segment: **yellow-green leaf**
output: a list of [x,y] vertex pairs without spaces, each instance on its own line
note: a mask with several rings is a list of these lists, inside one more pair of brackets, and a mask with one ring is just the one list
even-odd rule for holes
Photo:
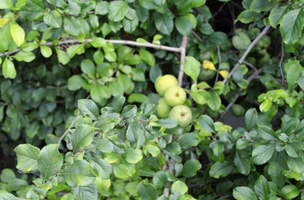
[[229,73],[228,71],[224,70],[220,70],[219,73],[224,79],[228,77]]
[[24,43],[25,39],[25,33],[23,29],[18,24],[12,23],[10,21],[10,29],[11,35],[14,41],[17,45],[18,46],[22,45]]
[[16,70],[13,62],[7,58],[5,58],[5,59],[2,66],[2,72],[4,77],[6,78],[10,78],[14,79],[16,76]]
[[203,68],[206,69],[215,70],[216,72],[216,69],[214,65],[211,61],[207,60],[204,60],[203,63]]

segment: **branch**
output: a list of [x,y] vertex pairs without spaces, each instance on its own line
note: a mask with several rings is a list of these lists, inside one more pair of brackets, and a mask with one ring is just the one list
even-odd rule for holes
[[68,128],[64,133],[59,139],[59,140],[57,144],[60,144],[61,142],[68,132],[68,130],[70,130],[73,126],[75,123],[77,119],[80,114],[80,112],[79,110],[77,114]]
[[[233,101],[230,102],[226,108],[224,112],[223,112],[218,120],[219,122],[225,114],[229,111],[232,106],[237,100],[239,96],[239,94],[236,94]],[[249,83],[262,72],[262,69],[260,69],[255,72],[247,79],[248,83]],[[240,93],[242,90],[243,89],[240,89]]]
[[[122,44],[135,46],[139,46],[153,48],[161,50],[169,51],[174,52],[181,52],[182,50],[181,48],[171,47],[163,45],[159,45],[150,43],[142,43],[133,41],[123,40],[104,40],[113,44]],[[58,45],[68,44],[75,43],[81,43],[76,39],[71,39],[67,40],[63,40],[59,41]],[[0,53],[0,57],[3,56],[7,56],[18,52],[22,50],[23,49],[17,49],[10,52]],[[53,42],[47,42],[43,44],[40,45],[43,46],[50,46],[54,45]],[[88,43],[94,40],[92,39],[87,39],[83,41],[86,43]]]
[[183,67],[185,61],[186,51],[187,41],[188,37],[185,35],[184,34],[181,46],[179,49],[182,51],[180,51],[181,55],[181,58],[179,59],[181,59],[179,72],[178,79],[179,86],[183,85],[182,84],[183,76],[184,72]]
[[284,42],[282,38],[282,44],[281,42],[282,47],[281,52],[281,56],[279,66],[282,79],[282,83],[284,86],[284,78],[285,80],[284,75],[282,67],[283,59],[285,54],[284,53]]
[[[58,143],[56,144],[60,144],[61,142],[68,132],[68,130],[72,128],[75,123],[77,119],[80,114],[80,112],[79,110],[77,114],[68,128],[64,133],[59,139]],[[85,98],[88,99],[90,98],[90,95],[89,95]]]
[[245,59],[248,55],[257,42],[260,40],[263,35],[265,35],[271,26],[269,25],[267,26],[263,29],[263,30],[252,42],[244,53],[240,60],[237,63],[226,78],[223,81],[224,85],[226,83],[229,77],[231,77],[231,76],[234,72],[239,66],[239,65],[243,63]]

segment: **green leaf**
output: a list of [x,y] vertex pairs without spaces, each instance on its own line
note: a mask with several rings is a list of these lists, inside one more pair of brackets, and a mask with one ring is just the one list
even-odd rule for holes
[[209,131],[213,133],[215,133],[214,124],[213,120],[207,115],[202,115],[199,119],[199,125],[207,131]]
[[165,172],[161,171],[159,171],[154,175],[153,180],[153,184],[159,188],[160,188],[164,187],[167,183],[167,180],[168,178]]
[[192,29],[193,28],[192,25],[191,21],[186,17],[184,16],[180,16],[182,17],[178,17],[175,22],[175,26],[178,31],[181,35],[189,35],[187,36],[191,35]]
[[68,54],[66,54],[68,53],[64,51],[57,48],[56,47],[56,51],[58,58],[59,62],[63,64],[64,65],[66,65],[70,60],[70,58]]
[[258,114],[255,108],[252,108],[248,110],[247,111],[245,114],[245,122],[247,130],[249,130],[253,128],[256,124],[258,118]]
[[76,185],[78,186],[72,189],[73,197],[70,198],[73,199],[98,199],[98,190],[96,184],[92,182],[88,185],[84,186]]
[[215,111],[219,110],[221,105],[221,100],[219,96],[216,92],[212,91],[210,93],[209,91],[210,97],[210,98],[207,103],[210,108]]
[[302,166],[304,165],[304,161],[302,157],[295,158],[289,157],[287,157],[287,165],[289,169],[293,172],[298,173],[303,173],[304,170]]
[[285,5],[285,6],[276,7],[271,10],[269,17],[269,21],[270,25],[274,28],[276,28],[277,25],[281,23],[281,21],[284,16],[289,10],[289,6]]
[[233,189],[233,197],[238,200],[258,200],[258,199],[255,194],[251,189],[247,187],[241,186],[242,187],[237,187]]
[[68,34],[69,33],[71,35],[76,36],[80,34],[81,29],[79,28],[80,26],[79,21],[73,17],[71,16],[67,17],[64,17],[64,28]]
[[52,55],[52,51],[50,47],[46,46],[40,46],[40,50],[42,55],[46,58],[48,58]]
[[289,144],[286,144],[284,147],[284,148],[286,152],[288,155],[289,156],[295,158],[299,157],[302,149],[303,149],[303,145],[302,147],[301,143],[297,142],[293,142]]
[[205,5],[206,1],[207,0],[192,0],[191,6],[192,8],[196,7],[200,7],[204,5]]
[[105,54],[105,58],[110,62],[115,62],[117,57],[116,53],[113,51],[110,52],[106,51]]
[[155,65],[155,57],[148,51],[143,49],[139,49],[139,54],[141,59],[145,61],[148,65],[153,66]]
[[111,174],[112,174],[112,167],[109,163],[102,159],[98,157],[89,157],[89,162],[90,162],[93,169],[97,174],[98,177],[105,179],[109,179]]
[[10,29],[11,35],[13,39],[17,46],[19,46],[23,44],[25,40],[25,33],[22,27],[21,28],[18,24],[10,22],[9,25],[10,23]]
[[150,185],[147,185],[142,182],[140,182],[137,187],[137,192],[140,198],[144,200],[153,200],[157,199],[157,191],[154,185],[148,184]]
[[304,70],[302,66],[300,64],[298,60],[288,60],[288,62],[284,64],[284,68],[286,73],[286,76],[287,86],[289,90],[293,90],[291,89],[294,88],[298,78],[303,70]]
[[234,81],[237,83],[242,81],[243,79],[243,73],[240,67],[238,67],[234,72],[232,75],[233,82]]
[[6,168],[2,170],[0,177],[1,182],[4,183],[8,183],[12,180],[16,178],[15,174],[13,170],[9,168]]
[[101,65],[103,64],[104,60],[104,56],[101,50],[97,50],[93,55],[93,59],[96,64]]
[[226,160],[223,161],[225,162],[217,162],[212,165],[210,169],[209,174],[210,176],[215,178],[224,177],[228,176],[231,172],[233,168],[233,163],[230,162]]
[[244,152],[242,151],[237,150],[235,155],[234,162],[235,165],[239,172],[245,175],[248,175],[250,172],[251,167],[250,162],[248,158]]
[[266,178],[262,175],[256,180],[254,187],[255,192],[259,198],[259,199],[264,200],[269,200],[270,196],[270,189]]
[[224,43],[228,41],[228,39],[227,34],[226,34],[222,32],[213,32],[208,38],[210,41],[214,43],[219,45]]
[[130,124],[129,124],[127,129],[126,136],[127,140],[132,143],[136,143],[140,136],[143,136],[143,131],[139,123],[132,123]]
[[114,174],[117,178],[122,179],[127,179],[129,176],[129,172],[126,166],[121,164],[115,164],[117,163],[113,164]]
[[196,92],[191,92],[189,93],[192,97],[195,102],[202,105],[206,104],[210,98],[210,96],[209,92],[208,92],[204,90]]
[[133,93],[128,97],[128,101],[129,103],[136,102],[142,103],[147,102],[149,101],[148,97],[146,95],[138,93]]
[[192,177],[196,175],[198,170],[201,169],[202,166],[198,160],[194,159],[189,159],[191,160],[187,160],[184,165],[182,170],[181,175],[182,175],[187,178]]
[[188,190],[188,189],[187,185],[183,182],[178,180],[179,181],[175,181],[172,185],[171,188],[171,192],[174,193],[174,192],[178,192],[182,195],[186,193]]
[[282,176],[282,170],[279,164],[280,163],[274,162],[272,162],[269,167],[268,169],[268,173],[272,181],[273,182],[280,188],[282,188],[285,184],[285,178],[286,180],[285,176]]
[[81,11],[81,7],[75,2],[69,2],[68,8],[69,10],[69,14],[75,16],[79,15],[80,11]]
[[224,152],[225,148],[224,144],[220,141],[215,141],[211,143],[210,146],[212,149],[215,156],[220,156],[220,154],[222,154]]
[[126,19],[123,20],[123,27],[126,32],[131,34],[135,31],[138,26],[139,22],[138,17],[136,17],[136,18],[132,20]]
[[68,167],[64,172],[60,173],[61,174],[63,175],[67,184],[72,187],[76,187],[77,185],[84,186],[91,184],[95,179],[96,178],[94,174],[93,173],[93,169],[91,165],[87,161],[83,160],[76,160],[74,163],[69,166]]
[[52,10],[52,11],[46,14],[43,19],[44,19],[44,22],[48,25],[54,28],[60,28],[62,24],[62,20],[61,16],[58,11],[54,10]]
[[69,90],[73,91],[78,90],[81,88],[82,84],[83,83],[85,82],[81,76],[79,75],[75,75],[71,76],[68,80],[68,85],[67,85]]
[[26,127],[25,131],[28,138],[32,138],[38,134],[40,127],[40,125],[38,121],[35,121],[33,122]]
[[239,14],[237,18],[237,20],[238,20],[243,23],[246,24],[253,22],[256,22],[257,21],[263,16],[262,13],[258,13],[253,11],[247,10],[245,10]]
[[282,35],[285,44],[292,44],[298,41],[298,40],[302,34],[302,29],[304,25],[304,12],[302,8],[298,8],[298,9],[293,10],[284,15],[281,22],[280,31]]
[[181,153],[181,149],[178,143],[176,142],[172,142],[170,143],[163,149],[173,155],[177,155]]
[[186,56],[185,59],[184,65],[183,67],[184,71],[187,75],[191,77],[191,78],[196,84],[197,80],[197,79],[199,75],[201,66],[200,62],[195,59],[194,57]]
[[156,122],[157,124],[163,127],[168,128],[173,128],[177,126],[178,124],[176,120],[172,118],[168,118],[166,119],[161,119]]
[[276,134],[273,129],[267,126],[259,126],[258,131],[258,133],[263,139],[268,140],[275,140],[277,139]]
[[199,142],[197,135],[193,133],[188,133],[184,135],[178,140],[178,142],[182,149],[187,149],[193,146],[197,146]]
[[38,169],[38,165],[37,162],[39,157],[40,151],[41,150],[34,146],[33,146],[30,144],[20,144],[22,145],[18,145],[14,150],[16,152],[17,158],[17,164],[16,168],[23,172],[27,172],[34,171]]
[[110,3],[109,8],[108,10],[109,14],[108,16],[111,21],[117,22],[123,20],[123,19],[126,15],[128,12],[129,6],[128,8],[128,3],[124,1],[117,1]]
[[35,54],[31,53],[33,52],[27,52],[21,51],[19,52],[13,56],[11,56],[20,62],[22,61],[27,62],[31,62],[36,58]]
[[2,0],[0,3],[0,9],[13,9],[14,7],[13,2],[12,4],[11,0]]
[[8,50],[10,43],[12,43],[13,42],[10,31],[10,26],[8,22],[7,24],[0,28],[0,41],[1,39],[0,48],[0,52],[2,53],[6,51],[7,50]]
[[157,12],[155,12],[154,15],[154,19],[155,25],[157,29],[157,30],[166,35],[170,35],[173,29],[174,23],[173,25],[173,21],[168,14],[161,14]]
[[16,76],[16,70],[13,62],[6,57],[3,63],[2,68],[2,73],[5,78],[10,78],[14,79]]
[[284,199],[292,199],[296,198],[300,193],[300,190],[294,185],[288,185],[284,186],[281,190],[281,193]]
[[58,151],[59,144],[50,144],[48,145],[43,147],[41,150],[38,160],[38,168],[43,179],[48,179],[53,176],[54,176],[55,173],[59,172],[61,167],[63,163],[63,158],[62,154]]
[[96,72],[94,62],[89,59],[84,59],[83,61],[82,59],[81,65],[81,69],[83,72],[92,76],[96,76],[95,75]]
[[143,150],[148,152],[153,156],[151,157],[157,157],[161,152],[159,148],[160,147],[155,146],[157,145],[150,144],[148,144],[144,146]]
[[270,9],[272,5],[271,4],[269,1],[259,0],[253,0],[250,6],[250,10],[253,11],[257,12],[266,11]]
[[76,152],[81,149],[91,144],[92,140],[93,142],[94,135],[93,133],[94,127],[84,124],[82,124],[78,126],[73,134],[72,133],[71,140],[73,148],[73,152]]
[[1,200],[23,200],[23,197],[22,199],[17,197],[10,193],[5,190],[0,190],[0,192]]
[[137,112],[137,107],[134,105],[128,105],[124,107],[121,113],[121,116],[126,119],[131,117],[135,115]]
[[253,148],[252,154],[253,160],[255,164],[260,165],[261,165],[267,162],[272,156],[275,150],[275,146],[273,145],[261,145],[254,149]]
[[80,113],[84,116],[88,115],[94,120],[96,120],[99,116],[99,110],[97,106],[92,100],[82,99],[80,100],[78,100],[78,106]]
[[130,147],[130,148],[127,149],[123,155],[123,156],[128,163],[135,164],[142,160],[143,158],[142,151],[139,149],[134,149]]
[[106,15],[108,12],[109,3],[107,2],[101,1],[103,2],[98,2],[95,8],[95,14],[104,15]]
[[104,85],[102,85],[96,84],[95,86],[94,84],[90,92],[91,98],[102,106],[105,105],[105,104],[107,100],[111,95],[111,93],[108,87]]

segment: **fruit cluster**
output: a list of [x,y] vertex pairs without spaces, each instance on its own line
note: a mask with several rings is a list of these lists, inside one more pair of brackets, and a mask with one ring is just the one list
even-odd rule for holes
[[185,103],[186,99],[186,94],[183,88],[180,87],[176,78],[172,75],[167,74],[162,76],[158,77],[155,82],[155,88],[158,94],[162,96],[162,98],[160,98],[158,102],[159,104],[159,108],[157,109],[157,113],[160,118],[166,118],[170,117],[173,118],[183,127],[188,126],[192,119],[192,113],[189,107],[185,105],[182,105]]

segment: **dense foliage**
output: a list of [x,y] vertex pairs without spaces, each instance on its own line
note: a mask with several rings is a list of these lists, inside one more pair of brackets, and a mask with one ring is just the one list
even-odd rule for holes
[[[1,152],[0,199],[47,199],[51,200],[120,199],[164,200],[203,199],[249,199],[253,200],[304,199],[304,156],[303,152],[304,120],[303,115],[304,83],[303,52],[304,38],[302,31],[304,24],[303,1],[299,0],[149,0],[118,0],[112,1],[90,0],[0,0],[0,60],[2,71],[0,78],[0,124]],[[182,105],[190,108],[192,120],[181,123],[170,106],[160,115],[159,107],[169,101],[158,94],[156,80],[165,73],[177,77],[179,87],[188,97]],[[220,121],[231,111],[240,121],[245,120],[245,127],[233,127]]]

